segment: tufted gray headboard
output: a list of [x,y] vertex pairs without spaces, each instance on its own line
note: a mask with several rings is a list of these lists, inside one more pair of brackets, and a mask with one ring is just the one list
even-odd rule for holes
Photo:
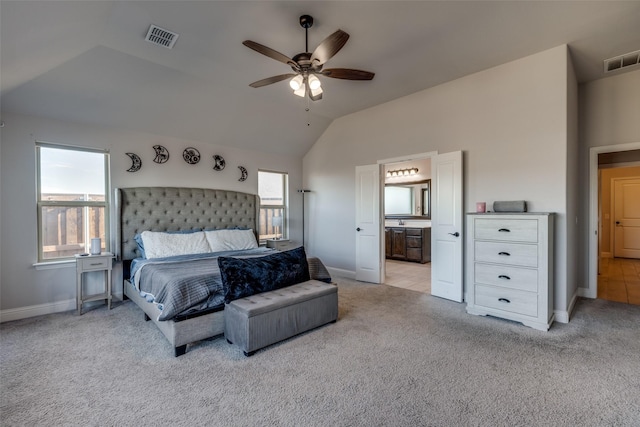
[[117,220],[117,226],[115,246],[118,260],[131,260],[140,256],[134,237],[137,233],[147,230],[154,231],[178,231],[196,229],[218,229],[239,227],[250,228],[257,234],[258,230],[260,202],[257,195],[234,191],[196,188],[161,187],[137,187],[115,189],[115,201]]

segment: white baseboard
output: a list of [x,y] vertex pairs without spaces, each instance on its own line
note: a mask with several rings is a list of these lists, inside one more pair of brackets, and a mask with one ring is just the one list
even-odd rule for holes
[[49,314],[68,311],[76,309],[76,299],[70,299],[68,300],[51,303],[30,306],[4,310],[0,310],[0,323]]
[[564,310],[554,310],[555,320],[561,323],[569,323],[571,315],[574,311],[578,296],[578,292],[575,292],[566,311]]
[[356,279],[355,271],[340,269],[326,266],[327,269],[332,276],[336,276],[354,280]]
[[585,298],[596,299],[597,297],[597,291],[594,289],[579,287],[577,291],[579,297],[583,297]]

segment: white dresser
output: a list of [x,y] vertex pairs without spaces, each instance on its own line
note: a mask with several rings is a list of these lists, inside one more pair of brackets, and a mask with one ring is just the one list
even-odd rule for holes
[[485,214],[467,214],[466,299],[468,313],[478,315],[489,315],[517,321],[533,328],[546,331],[553,321],[553,241],[554,215],[550,213],[523,213],[513,214],[489,213]]

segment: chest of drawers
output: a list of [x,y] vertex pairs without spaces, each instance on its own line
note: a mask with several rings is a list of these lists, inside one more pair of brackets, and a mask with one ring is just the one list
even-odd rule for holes
[[554,215],[550,213],[524,213],[520,214],[467,214],[466,300],[468,313],[476,315],[490,315],[520,322],[527,326],[544,331],[548,330],[553,321],[553,239]]

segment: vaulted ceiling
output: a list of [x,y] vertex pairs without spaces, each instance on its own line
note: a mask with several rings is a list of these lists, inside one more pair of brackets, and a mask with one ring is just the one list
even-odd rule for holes
[[[580,83],[604,77],[602,60],[640,49],[640,1],[630,1],[312,1],[1,1],[0,6],[0,77],[2,110],[75,122],[94,124],[263,151],[303,155],[336,118],[565,43],[569,45]],[[291,71],[289,67],[241,45],[247,39],[266,45],[290,57],[305,50],[305,33],[298,23],[299,15],[310,14],[316,20],[309,32],[309,50],[313,50],[324,38],[340,28],[351,35],[346,45],[326,65],[375,71],[373,81],[351,81],[323,78],[324,98],[316,103],[294,96],[286,81],[259,88],[248,87],[250,82]],[[173,50],[157,46],[144,40],[151,23],[180,34]]]

